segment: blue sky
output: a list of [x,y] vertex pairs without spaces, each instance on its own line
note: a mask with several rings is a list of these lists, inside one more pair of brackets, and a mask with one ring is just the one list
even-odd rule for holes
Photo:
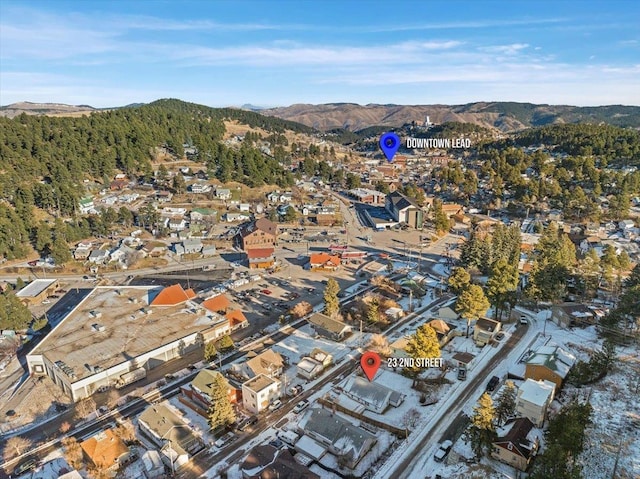
[[624,104],[640,105],[640,2],[634,0],[601,2],[581,1],[437,2],[417,1],[202,1],[17,1],[0,1],[0,104],[26,101],[71,103],[105,107],[172,97],[214,106],[252,104],[265,106],[336,102],[416,104],[459,104],[476,101],[507,101],[583,105]]

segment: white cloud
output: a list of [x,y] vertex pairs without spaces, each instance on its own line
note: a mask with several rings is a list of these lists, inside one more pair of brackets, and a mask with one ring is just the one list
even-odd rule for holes
[[484,47],[480,47],[479,50],[484,51],[490,53],[495,53],[507,55],[514,55],[525,49],[529,48],[529,44],[523,43],[512,43],[514,44],[492,46]]

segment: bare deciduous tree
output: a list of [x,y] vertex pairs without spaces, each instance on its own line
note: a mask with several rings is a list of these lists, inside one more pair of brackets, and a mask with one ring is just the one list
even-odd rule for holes
[[96,410],[96,405],[95,401],[91,398],[85,398],[75,404],[75,416],[79,419],[85,419],[88,415]]
[[19,436],[15,436],[8,439],[7,440],[3,450],[3,453],[5,461],[16,457],[22,454],[32,446],[33,442],[29,439]]

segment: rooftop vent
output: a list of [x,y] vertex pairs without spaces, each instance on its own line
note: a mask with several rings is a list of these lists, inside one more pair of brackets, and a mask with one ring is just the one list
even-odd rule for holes
[[91,327],[92,331],[97,332],[102,332],[106,330],[106,327],[103,325],[96,323],[95,323],[91,325]]

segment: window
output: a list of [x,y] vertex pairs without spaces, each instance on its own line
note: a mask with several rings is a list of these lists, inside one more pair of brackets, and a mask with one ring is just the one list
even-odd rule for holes
[[509,442],[507,446],[508,450],[512,451],[513,449],[513,447],[511,443],[510,444]]

